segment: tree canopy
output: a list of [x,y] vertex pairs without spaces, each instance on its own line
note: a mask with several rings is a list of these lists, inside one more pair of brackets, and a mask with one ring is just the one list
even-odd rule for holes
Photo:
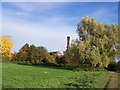
[[107,67],[107,66],[110,62],[112,60],[116,57],[117,57],[117,50],[116,46],[119,45],[118,38],[118,25],[113,24],[111,25],[99,23],[96,19],[87,17],[84,17],[77,25],[77,31],[79,38],[79,39],[74,40],[69,49],[69,50],[67,49],[65,53],[65,57],[70,56],[72,57],[68,57],[67,60],[70,59],[69,61],[72,61],[72,64],[79,65],[85,65],[95,67]]
[[2,36],[0,39],[0,54],[1,54],[3,58],[11,59],[12,55],[11,53],[12,51],[11,50],[14,44],[13,43],[11,39],[7,36]]

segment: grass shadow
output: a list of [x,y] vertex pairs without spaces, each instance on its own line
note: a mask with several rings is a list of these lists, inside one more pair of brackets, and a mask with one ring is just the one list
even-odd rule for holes
[[40,67],[47,68],[56,69],[67,70],[71,70],[71,68],[67,66],[63,65],[50,64],[38,64],[40,65],[36,64],[26,64],[16,63],[19,65],[29,66],[36,67]]

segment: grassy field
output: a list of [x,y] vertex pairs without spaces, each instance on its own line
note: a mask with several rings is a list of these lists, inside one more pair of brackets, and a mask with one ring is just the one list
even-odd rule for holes
[[103,86],[105,82],[108,78],[108,72],[106,71],[77,71],[79,72],[69,70],[61,69],[54,68],[45,66],[34,66],[22,65],[7,63],[3,63],[2,65],[3,69],[2,78],[2,87],[5,88],[99,88],[103,87]]

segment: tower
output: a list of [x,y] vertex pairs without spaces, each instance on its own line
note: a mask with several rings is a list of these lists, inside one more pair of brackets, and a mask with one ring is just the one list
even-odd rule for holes
[[67,36],[67,50],[70,46],[70,36]]

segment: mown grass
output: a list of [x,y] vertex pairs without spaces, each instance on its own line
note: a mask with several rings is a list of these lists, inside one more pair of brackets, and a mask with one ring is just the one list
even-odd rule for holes
[[62,69],[53,68],[41,66],[35,66],[21,65],[9,63],[3,63],[2,66],[2,87],[5,88],[99,88],[103,87],[103,86],[105,82],[108,78],[108,72],[106,71],[74,71]]

